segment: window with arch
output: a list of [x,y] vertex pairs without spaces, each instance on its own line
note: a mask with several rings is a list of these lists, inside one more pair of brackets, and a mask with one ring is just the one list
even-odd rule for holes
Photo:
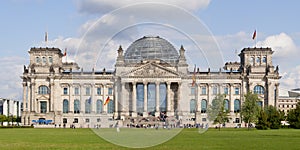
[[102,105],[103,107],[103,101],[99,99],[98,99],[96,103],[97,107],[96,108],[96,113],[98,114],[102,113],[103,109]]
[[111,99],[107,105],[107,113],[112,114],[114,111],[114,103],[112,99]]
[[68,113],[69,111],[69,103],[67,99],[64,99],[63,102],[63,113]]
[[250,65],[254,65],[254,64],[255,60],[254,62],[255,58],[253,57],[251,57],[250,60]]
[[259,85],[256,85],[254,88],[254,94],[264,94],[264,87]]
[[36,63],[40,63],[41,59],[40,61],[40,57],[36,57]]
[[74,112],[75,114],[79,114],[80,112],[80,102],[77,98],[75,101],[74,99]]
[[201,113],[206,113],[207,107],[207,101],[204,99],[202,99],[201,102]]
[[191,101],[190,99],[190,113],[195,113],[196,111],[196,100],[192,99]]
[[230,100],[226,99],[224,101],[224,109],[225,111],[229,111],[229,101]]
[[262,60],[263,63],[266,63],[267,62],[267,58],[265,57],[263,57]]
[[50,55],[50,57],[48,57],[49,63],[52,64],[53,63],[53,59]]
[[256,63],[259,64],[260,64],[260,57],[257,57],[256,59]]
[[47,86],[43,85],[39,86],[38,90],[38,94],[49,94],[49,88]]
[[46,57],[42,57],[42,60],[44,64],[47,62]]
[[90,98],[86,100],[85,103],[85,113],[87,114],[91,113],[91,99]]
[[235,99],[234,102],[234,113],[239,113],[240,111],[240,100],[239,99]]

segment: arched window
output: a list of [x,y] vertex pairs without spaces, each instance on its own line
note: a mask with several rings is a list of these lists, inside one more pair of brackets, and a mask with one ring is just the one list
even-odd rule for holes
[[79,114],[80,112],[80,102],[77,98],[75,101],[74,99],[74,113],[75,113]]
[[107,113],[111,113],[110,114],[114,112],[114,103],[112,99],[111,99],[107,105]]
[[240,111],[240,100],[239,99],[235,99],[234,102],[234,113],[239,113]]
[[40,63],[40,57],[36,57],[36,63]]
[[90,98],[86,100],[85,103],[85,113],[89,114],[90,112],[91,114],[91,98]]
[[43,64],[44,63],[46,63],[47,62],[46,57],[42,57]]
[[96,105],[97,105],[96,110],[97,115],[98,114],[102,113],[103,109],[102,111],[103,107],[102,109],[103,104],[102,100],[99,100],[98,98]]
[[196,100],[192,99],[191,101],[190,99],[190,113],[195,113],[196,111]]
[[229,101],[230,100],[226,99],[224,101],[224,110],[227,111],[229,110]]
[[41,86],[39,86],[38,90],[38,94],[44,94],[42,95],[46,94],[49,94],[49,90],[47,86],[43,85]]
[[259,85],[258,85],[254,87],[254,94],[264,94],[264,87],[263,87]]
[[267,62],[267,58],[265,57],[263,57],[262,60],[263,63],[266,63]]
[[207,107],[207,102],[204,98],[201,102],[201,113],[206,113]]
[[69,111],[69,103],[67,99],[64,99],[63,102],[63,113],[68,113]]
[[260,61],[261,63],[260,57],[257,57],[256,59],[256,63],[259,64],[260,64]]
[[50,64],[54,63],[53,62],[53,58],[51,57],[48,58]]

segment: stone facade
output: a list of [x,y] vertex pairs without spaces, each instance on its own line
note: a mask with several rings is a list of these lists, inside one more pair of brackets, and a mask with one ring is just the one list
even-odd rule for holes
[[[32,124],[34,120],[50,120],[51,123],[58,124],[74,125],[78,127],[93,127],[96,125],[101,125],[101,127],[108,127],[112,125],[116,119],[122,119],[124,124],[129,120],[135,120],[140,117],[162,117],[167,116],[178,121],[178,125],[191,124],[197,123],[202,124],[211,123],[208,121],[206,111],[208,106],[217,94],[226,94],[225,106],[230,112],[230,120],[225,126],[235,126],[241,122],[240,112],[240,108],[244,100],[244,94],[250,91],[258,94],[261,101],[258,103],[262,106],[267,105],[277,106],[278,98],[279,77],[278,67],[274,67],[272,63],[272,57],[273,51],[269,48],[244,48],[240,53],[240,62],[226,63],[224,69],[213,73],[209,68],[205,71],[199,70],[189,72],[185,56],[185,50],[182,45],[178,52],[167,40],[158,37],[144,37],[132,43],[124,53],[121,45],[117,51],[117,55],[115,66],[115,71],[111,72],[103,71],[82,72],[76,63],[62,62],[63,55],[60,49],[54,48],[31,48],[29,52],[30,56],[30,64],[24,67],[24,72],[22,77],[24,90],[23,93],[24,110],[22,116],[22,122],[26,125]],[[105,105],[103,104],[108,100],[110,101]]]
[[20,117],[21,115],[23,104],[22,102],[14,100],[2,98],[0,98],[0,115],[11,116]]

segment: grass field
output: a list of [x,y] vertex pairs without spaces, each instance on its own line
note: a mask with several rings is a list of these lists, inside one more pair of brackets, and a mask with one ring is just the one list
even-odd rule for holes
[[[157,146],[148,148],[148,149],[169,150],[174,150],[178,149],[182,150],[189,149],[263,149],[300,149],[300,130],[290,129],[268,130],[261,131],[253,129],[249,131],[245,129],[221,129],[221,131],[210,129],[206,132],[202,134],[198,133],[197,129],[184,129],[176,136],[170,140]],[[13,149],[37,149],[41,150],[50,149],[70,149],[74,150],[79,149],[83,149],[87,150],[94,149],[111,149],[115,150],[124,149],[128,149],[130,148],[121,147],[110,143],[98,136],[90,129],[29,129],[23,129],[0,129],[0,150]],[[141,128],[139,132],[151,132],[153,131],[142,129]],[[123,132],[131,129],[121,129],[121,132]],[[157,130],[163,135],[164,131]]]

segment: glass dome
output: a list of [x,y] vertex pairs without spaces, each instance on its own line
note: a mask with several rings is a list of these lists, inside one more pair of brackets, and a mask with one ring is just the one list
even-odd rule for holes
[[178,53],[172,44],[171,44],[166,40],[157,36],[156,37],[152,36],[144,36],[144,37],[137,40],[131,44],[128,48],[125,53],[125,62],[128,63],[138,63],[142,61],[143,60],[161,60],[168,63],[176,63],[179,57]]

